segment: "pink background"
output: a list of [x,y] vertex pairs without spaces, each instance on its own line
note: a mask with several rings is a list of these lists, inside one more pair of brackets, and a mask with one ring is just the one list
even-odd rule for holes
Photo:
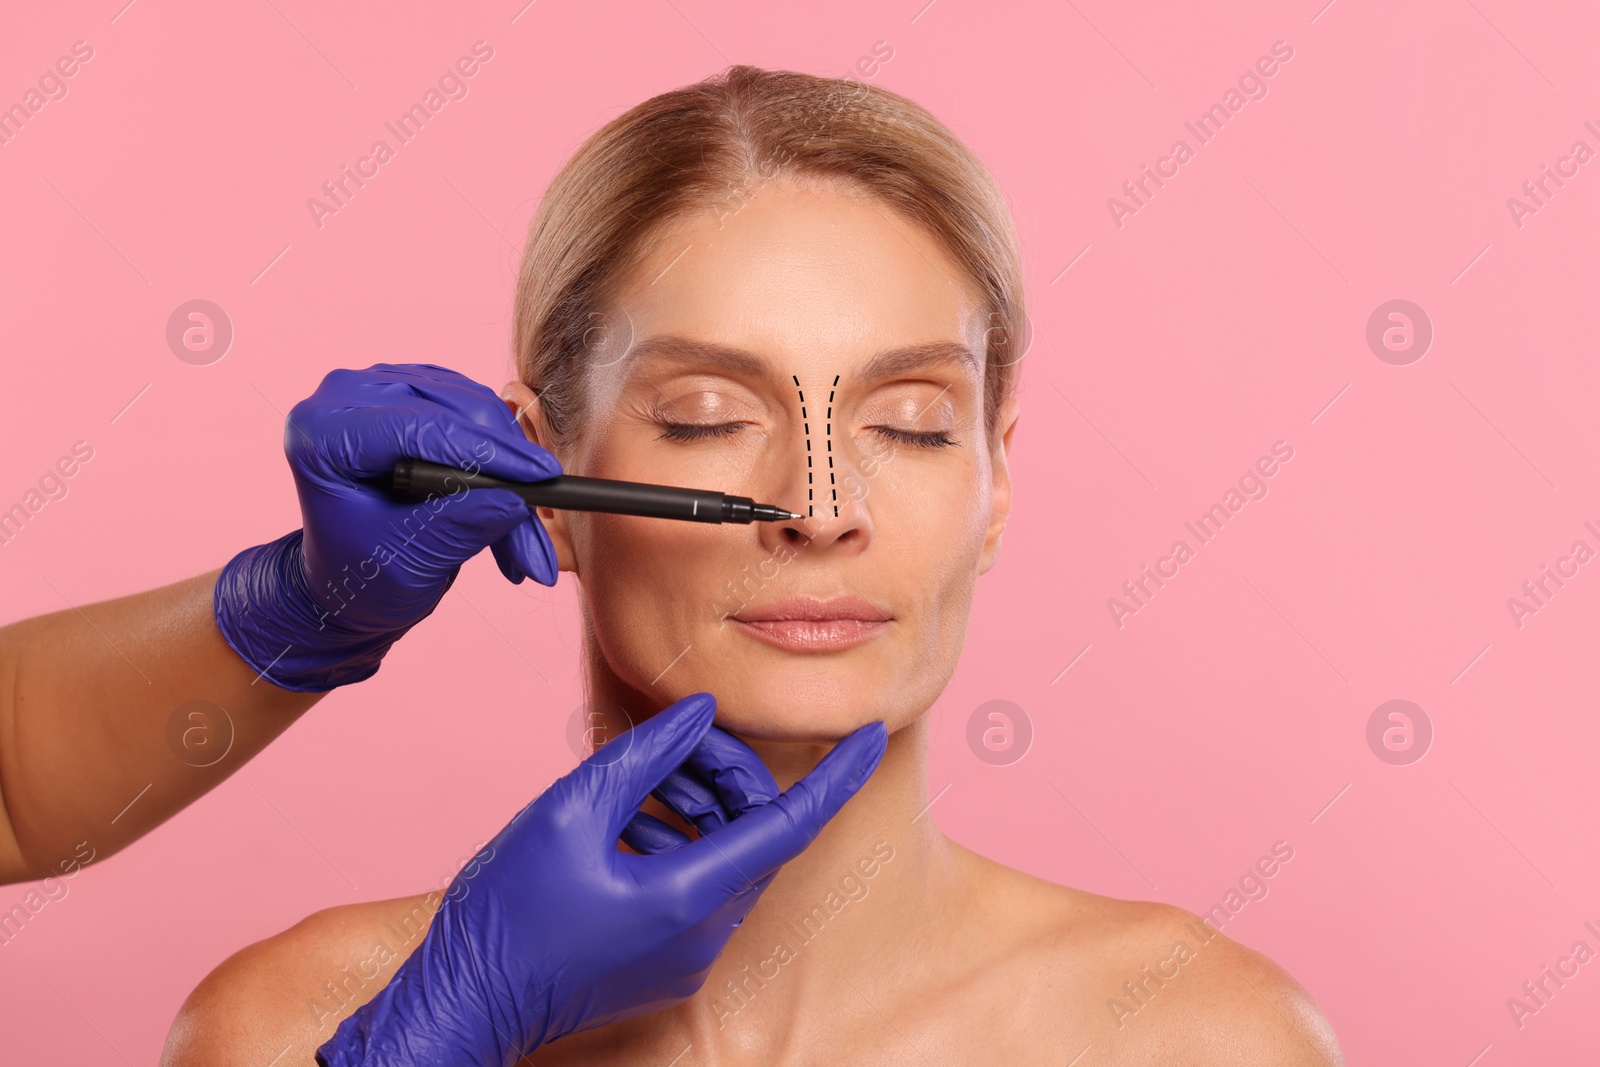
[[[1352,1063],[1546,1064],[1592,1051],[1600,963],[1590,964],[1519,1030],[1505,1002],[1600,920],[1595,633],[1600,622],[1600,562],[1591,562],[1519,629],[1506,601],[1600,523],[1596,450],[1599,159],[1518,228],[1505,202],[1600,124],[1600,15],[1583,3],[1233,3],[1221,14],[1184,4],[806,3],[461,3],[416,14],[371,4],[109,2],[28,6],[0,33],[0,104],[11,103],[80,38],[95,55],[0,153],[0,192],[7,204],[0,296],[7,343],[0,403],[0,506],[10,507],[80,438],[95,457],[0,555],[6,620],[132,592],[209,569],[299,523],[281,444],[283,414],[333,367],[416,361],[444,362],[498,388],[510,372],[508,316],[520,240],[550,176],[591,131],[632,104],[736,62],[842,75],[883,40],[894,53],[871,80],[917,99],[970,143],[1008,191],[1022,236],[1037,338],[1023,372],[1023,417],[1014,452],[1018,503],[1000,566],[983,580],[963,666],[935,709],[934,814],[948,833],[1028,872],[1102,893],[1210,908],[1277,839],[1295,855],[1223,930],[1281,961],[1323,1005]],[[182,997],[223,956],[324,906],[431,889],[522,804],[575,762],[564,728],[578,702],[574,589],[507,585],[485,554],[371,682],[332,695],[251,765],[133,849],[86,870],[0,953],[1,1057],[10,1062],[153,1062]],[[495,58],[320,231],[304,204],[480,38]],[[1105,605],[1279,439],[1295,449],[1269,487],[1119,630]],[[1295,50],[1252,101],[1121,229],[1105,205],[1199,115],[1280,39]],[[206,367],[177,360],[163,336],[172,309],[195,297],[219,303],[237,331],[226,357]],[[1426,357],[1405,367],[1379,361],[1364,340],[1372,310],[1396,297],[1420,304],[1436,330]],[[1402,767],[1379,761],[1365,739],[1369,715],[1395,697],[1418,703],[1436,733],[1424,759]],[[973,709],[996,698],[1018,704],[1035,731],[1030,751],[1009,767],[983,764],[965,742]]]

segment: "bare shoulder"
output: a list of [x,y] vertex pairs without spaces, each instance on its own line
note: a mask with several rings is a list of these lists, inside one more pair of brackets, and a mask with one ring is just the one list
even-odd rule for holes
[[1127,974],[1106,1004],[1107,1018],[1130,1051],[1180,1047],[1195,1064],[1271,1064],[1298,1067],[1342,1067],[1344,1061],[1332,1028],[1313,998],[1280,964],[1261,952],[1228,938],[1196,914],[1172,905],[1149,902],[1122,902],[1138,909],[1130,924],[1129,954],[1121,965]]
[[193,990],[180,1009],[167,1038],[161,1062],[166,1067],[235,1062],[273,1063],[278,1067],[313,1064],[316,1049],[331,1036],[341,1020],[380,991],[424,936],[439,901],[439,893],[340,906],[319,911],[280,933],[239,950],[219,964]]
[[1008,930],[1007,963],[995,969],[997,979],[1015,989],[1027,989],[1021,1012],[1035,1034],[1072,1056],[1084,1053],[1074,1067],[1182,1062],[1200,1067],[1211,1065],[1270,1064],[1280,1067],[1344,1067],[1333,1030],[1313,998],[1283,967],[1261,952],[1226,937],[1197,915],[1171,904],[1113,898],[1066,887],[995,864],[986,878],[985,910],[992,910],[996,928]]

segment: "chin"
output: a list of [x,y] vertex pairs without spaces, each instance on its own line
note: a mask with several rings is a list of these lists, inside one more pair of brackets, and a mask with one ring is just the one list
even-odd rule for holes
[[[822,634],[824,641],[781,635],[776,639],[750,631],[735,620],[699,633],[695,643],[700,655],[684,659],[682,676],[672,678],[674,699],[699,690],[717,697],[716,724],[748,741],[833,744],[869,723],[881,720],[892,733],[917,720],[933,705],[953,673],[960,654],[960,641],[928,641],[920,626],[898,634],[886,628],[868,633]],[[890,629],[907,624],[889,621]]]
[[696,677],[680,695],[703,690],[717,697],[716,724],[748,741],[832,744],[871,722],[882,720],[891,733],[918,719],[932,704],[938,693],[929,693],[926,700],[919,699],[921,686],[885,682],[903,676],[901,671],[863,669],[867,664],[823,663],[823,657],[807,656],[796,662],[770,665],[768,669],[742,670],[733,675],[723,671]]
[[764,706],[741,705],[736,711],[724,712],[721,700],[715,720],[717,726],[749,742],[816,744],[834,744],[874,719],[842,710],[820,714],[813,708],[799,707],[776,700],[764,702]]

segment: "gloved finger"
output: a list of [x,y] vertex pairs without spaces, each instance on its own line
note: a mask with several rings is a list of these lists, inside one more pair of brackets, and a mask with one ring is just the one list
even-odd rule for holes
[[495,408],[501,408],[505,414],[503,401],[487,387],[457,370],[430,363],[392,363],[380,362],[363,369],[340,368],[328,373],[317,390],[318,394],[346,399],[356,407],[381,396],[372,406],[384,406],[406,396],[425,396],[477,421],[496,416]]
[[593,818],[606,842],[616,842],[623,828],[654,788],[685,759],[710,727],[715,711],[715,699],[708,693],[696,693],[677,701],[645,721],[622,733],[585,759],[564,779],[567,801]]
[[757,754],[733,735],[713,725],[681,766],[667,776],[652,794],[679,815],[696,826],[702,835],[724,825],[744,812],[771,800],[779,794],[777,783]]
[[[502,433],[518,444],[528,441],[517,417],[501,397],[486,386],[454,370],[430,364],[413,364],[394,368],[401,374],[408,389],[415,396],[456,414],[463,420],[488,430],[498,439]],[[558,464],[553,472],[545,477],[561,473]]]
[[[527,438],[503,403],[495,398],[497,414],[482,422],[464,414],[457,419],[444,416],[445,407],[420,401],[426,414],[423,421],[411,423],[412,435],[406,440],[413,458],[454,465],[513,481],[532,481],[555,477],[563,472],[555,455]],[[435,458],[436,453],[450,458]]]
[[637,812],[623,829],[621,835],[621,840],[640,854],[653,855],[670,851],[690,842],[689,837],[658,818],[645,812]]
[[544,586],[555,586],[558,575],[558,568],[555,550],[547,532],[534,513],[528,512],[528,521],[514,526],[507,534],[491,546],[502,574],[514,584],[520,584],[524,576],[530,576]]
[[511,556],[508,548],[509,542],[509,535],[491,544],[491,551],[499,570],[506,579],[514,584],[520,584],[525,579],[526,575],[516,560]]
[[[776,783],[756,753],[735,737],[713,724],[686,760],[663,780],[651,794],[704,835],[725,824],[742,813],[779,795]],[[648,813],[638,812],[621,833],[624,841],[641,853],[656,854],[687,844],[691,838]],[[630,833],[652,847],[643,847],[630,838]]]
[[516,419],[502,398],[487,386],[457,371],[431,364],[392,365],[398,378],[413,395],[430,401],[470,421],[487,428],[516,427]]
[[[348,486],[334,491],[347,499],[344,508],[356,528],[361,528],[360,519],[384,539],[391,558],[398,564],[393,574],[407,573],[430,582],[452,576],[460,565],[528,520],[527,504],[512,491],[503,489],[467,489],[464,485],[431,501],[401,506],[396,519],[393,504],[380,498],[382,493]],[[314,563],[313,552],[325,553],[334,560],[341,551],[348,555],[368,542],[340,542],[350,526],[319,530],[315,544],[308,538],[306,552]]]
[[419,527],[393,549],[395,556],[415,560],[419,571],[439,570],[457,566],[485,547],[502,540],[528,521],[527,504],[512,491],[501,489],[467,489],[463,487],[431,504],[418,504],[423,513]]
[[514,420],[502,400],[486,386],[454,369],[427,363],[377,363],[362,371],[345,371],[351,377],[347,380],[330,377],[325,382],[334,382],[338,391],[354,391],[365,394],[379,394],[383,397],[378,406],[394,403],[396,397],[411,396],[425,399],[480,425],[489,426],[514,425]]
[[415,378],[425,378],[440,382],[458,381],[466,377],[462,372],[442,365],[427,363],[407,363],[399,364],[383,362],[375,364],[369,369],[374,372],[385,372],[396,380],[402,379],[408,381]]
[[291,409],[285,432],[285,449],[294,467],[348,480],[388,478],[397,459],[414,458],[485,473],[511,481],[542,480],[562,473],[555,456],[528,439],[512,421],[491,427],[451,416],[439,405],[417,397],[397,393],[390,397],[371,396],[371,403],[347,403],[314,394]]
[[749,746],[729,732],[713,726],[685,762],[686,766],[695,771],[714,789],[730,819],[776,798],[780,792],[776,781],[762,760]]
[[741,892],[771,873],[805,849],[825,825],[860,788],[880,762],[888,736],[881,721],[861,727],[838,743],[811,772],[769,803],[753,808],[727,825],[662,858],[672,861],[672,876],[677,883],[718,888],[725,896]]
[[694,825],[702,835],[729,821],[719,798],[709,785],[701,779],[697,773],[687,769],[687,763],[673,770],[650,794],[686,821]]

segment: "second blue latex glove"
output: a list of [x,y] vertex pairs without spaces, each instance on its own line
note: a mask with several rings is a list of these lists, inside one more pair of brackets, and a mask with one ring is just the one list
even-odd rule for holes
[[[613,740],[521,811],[453,882],[423,941],[382,991],[345,1020],[317,1056],[327,1067],[415,1064],[510,1065],[539,1046],[564,1035],[669,1007],[698,991],[725,944],[781,865],[801,852],[877,767],[888,737],[882,723],[868,724],[839,742],[808,775],[781,794],[758,758],[729,734],[709,734],[715,703],[709,694],[694,694]],[[701,829],[696,840],[637,810],[658,785],[661,798]],[[626,854],[615,846],[626,828],[626,840],[645,855]]]
[[432,365],[378,364],[364,370],[335,370],[287,416],[284,445],[299,497],[303,527],[275,541],[240,552],[223,568],[214,592],[214,615],[227,644],[267,680],[286,690],[320,692],[372,676],[390,645],[437,606],[465,561],[489,545],[503,574],[515,583],[530,575],[542,584],[555,585],[557,570],[554,548],[535,513],[513,491],[466,488],[422,502],[403,501],[386,487],[395,462],[403,457],[421,459],[517,481],[541,480],[562,473],[555,456],[528,439],[505,404],[493,391],[453,370]]

